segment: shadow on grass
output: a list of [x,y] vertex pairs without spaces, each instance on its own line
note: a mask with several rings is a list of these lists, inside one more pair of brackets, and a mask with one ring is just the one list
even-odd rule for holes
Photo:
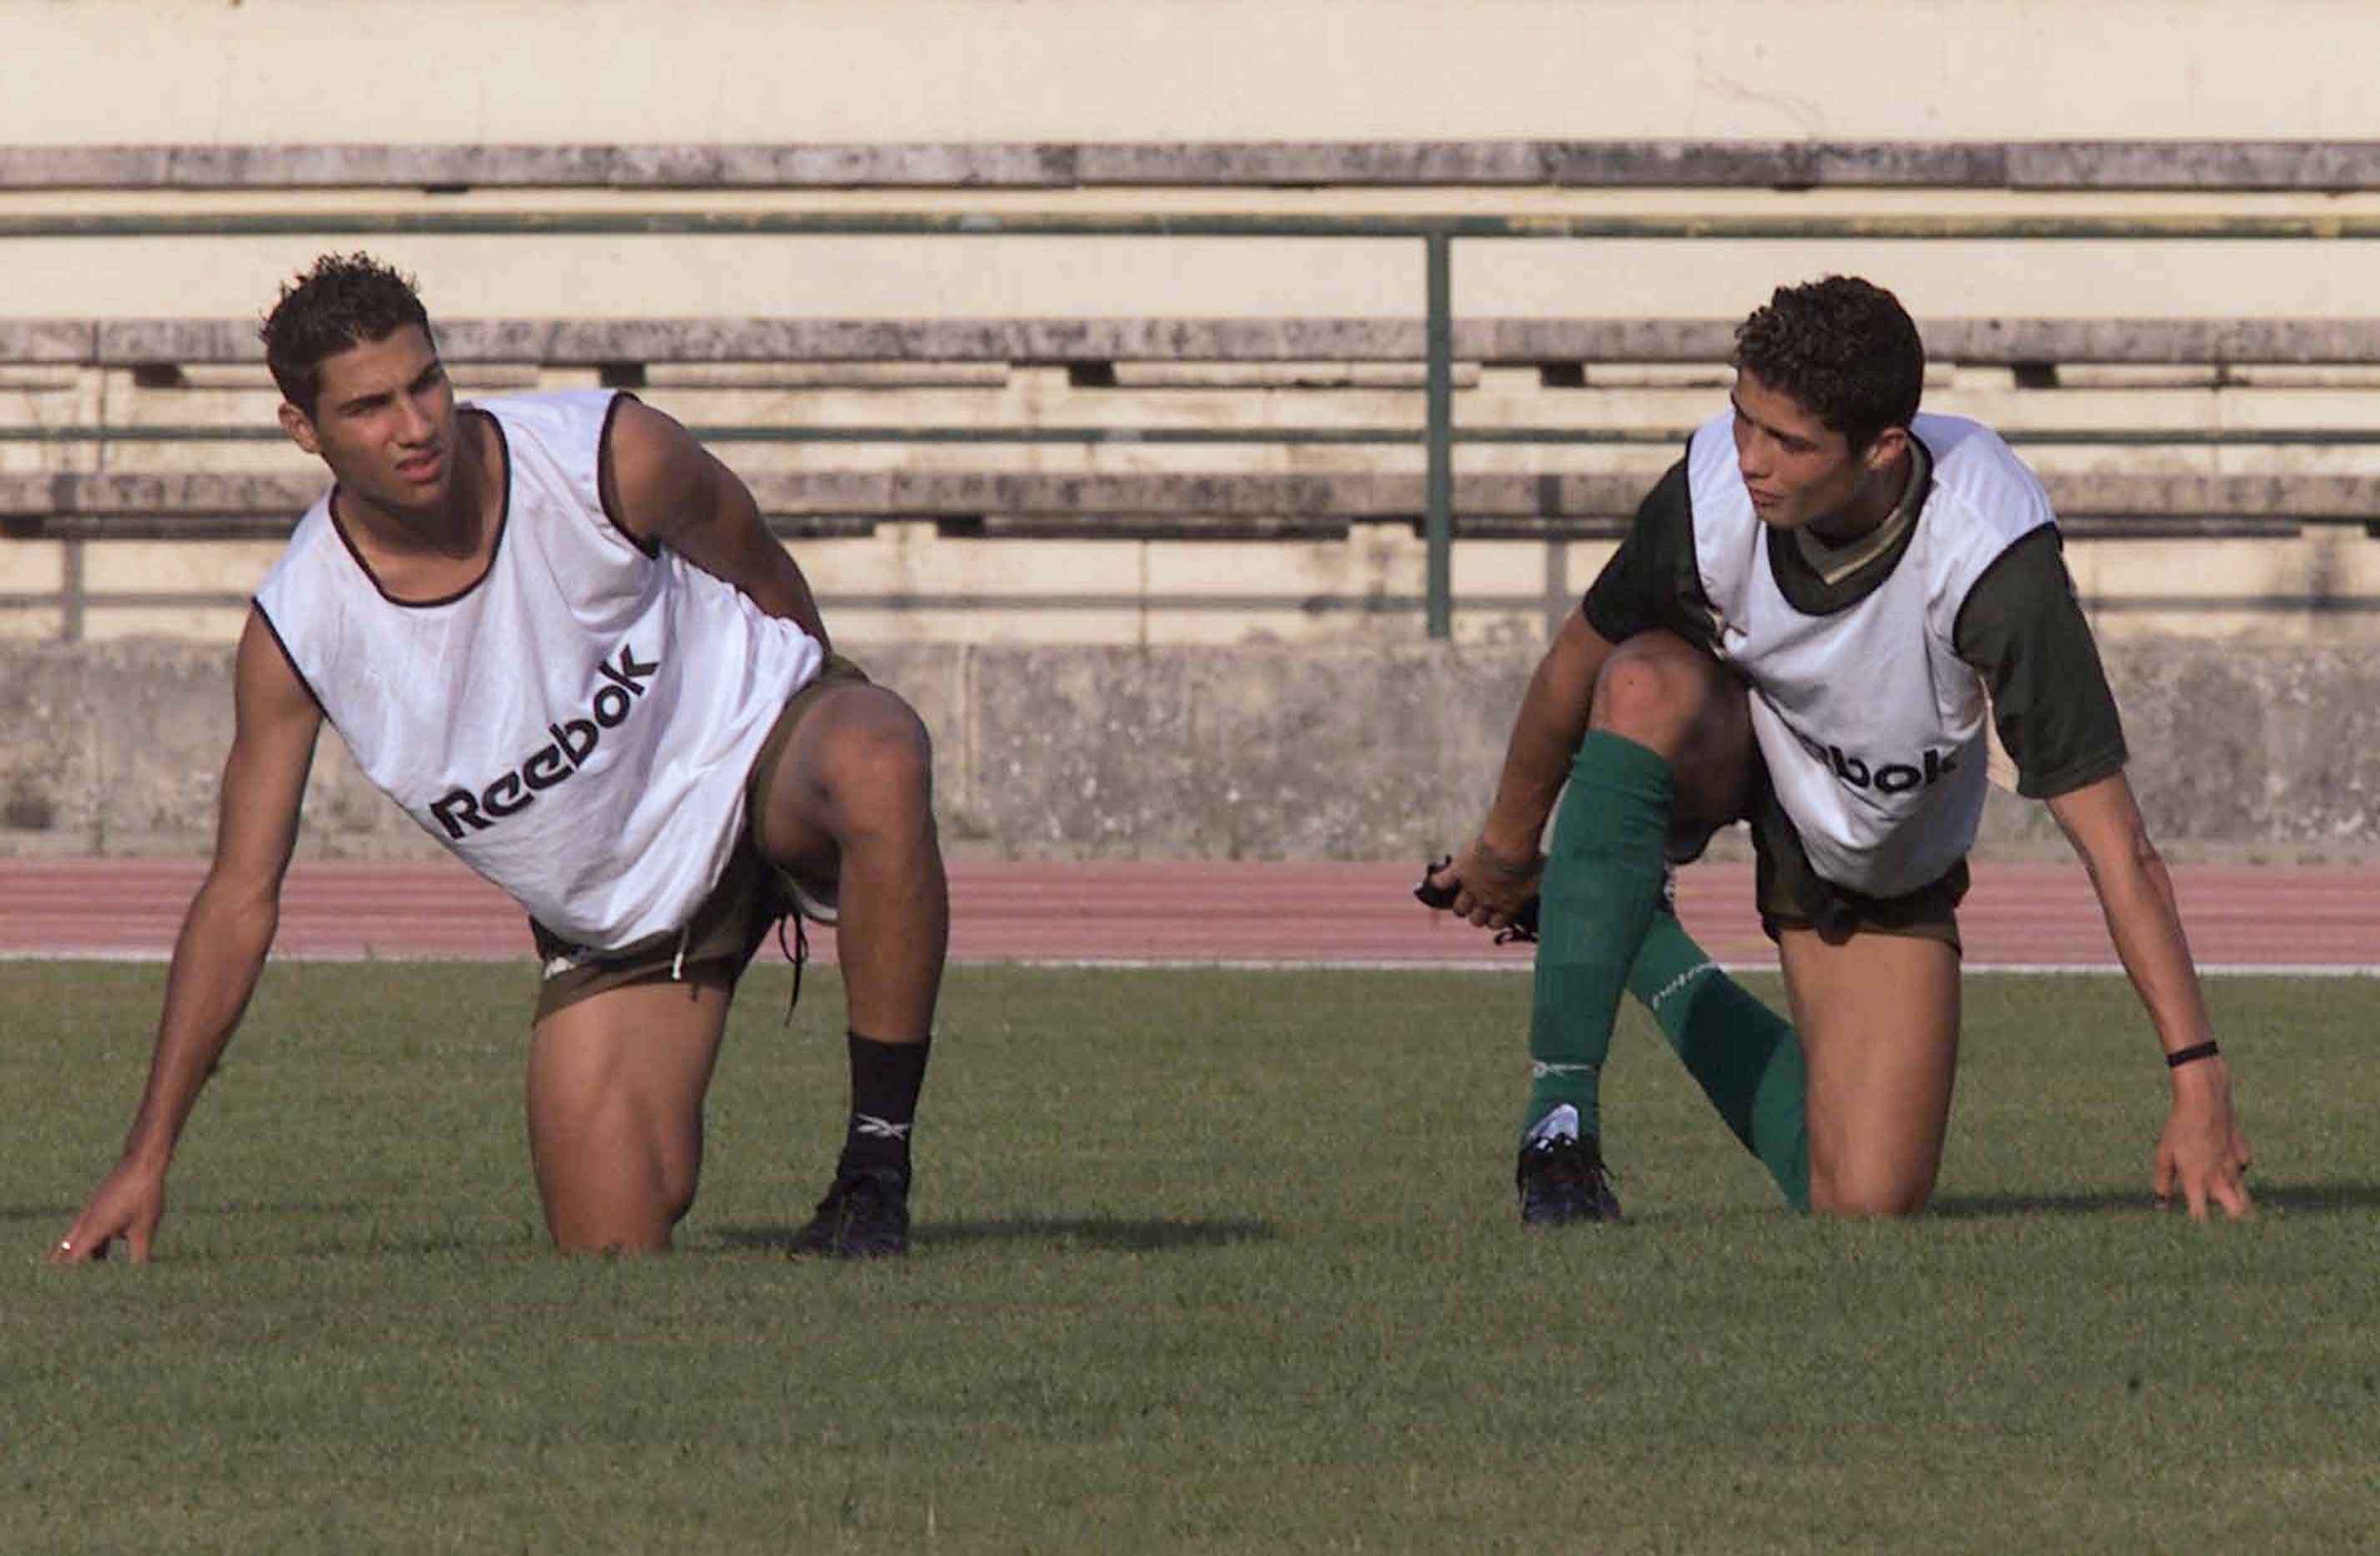
[[[1929,1218],[1975,1218],[2020,1214],[2098,1214],[2122,1210],[2157,1211],[2146,1184],[2135,1190],[2068,1193],[1943,1196],[1933,1202],[1926,1213]],[[2252,1173],[2248,1182],[2251,1194],[2260,1210],[2293,1213],[2331,1214],[2380,1210],[2380,1183],[2358,1182],[2259,1184]],[[2165,1213],[2179,1213],[2180,1199],[2177,1193],[2175,1209]]]
[[[1081,1218],[1018,1218],[1011,1220],[919,1223],[913,1232],[915,1245],[924,1249],[1001,1243],[1041,1243],[1062,1248],[1099,1252],[1142,1253],[1222,1246],[1273,1240],[1279,1234],[1270,1222],[1257,1221],[1218,1221],[1190,1222]],[[776,1251],[789,1247],[797,1230],[790,1227],[729,1227],[717,1234],[731,1247]]]
[[2318,1213],[2380,1209],[2380,1183],[2332,1183],[2258,1185],[2251,1174],[2250,1188],[2259,1206],[2278,1210]]

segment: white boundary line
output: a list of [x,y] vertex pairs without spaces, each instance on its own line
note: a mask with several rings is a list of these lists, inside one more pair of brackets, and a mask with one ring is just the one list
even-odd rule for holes
[[[953,959],[953,966],[1013,966],[1087,970],[1105,968],[1127,969],[1305,970],[1440,971],[1461,973],[1530,973],[1529,963],[1452,962],[1414,959],[1256,959],[1035,957],[1022,958]],[[2196,969],[2202,977],[2380,978],[2380,965],[2228,963],[2202,965]],[[1965,966],[1965,974],[1997,976],[2124,976],[2119,963],[2087,964],[1981,963]],[[1774,962],[1721,962],[1715,965],[1731,975],[1777,972]]]
[[[1379,971],[1434,971],[1479,974],[1529,973],[1528,962],[1446,961],[1405,958],[1327,958],[1284,959],[1167,957],[953,957],[950,965],[967,966],[1014,966],[1072,970]],[[442,954],[303,954],[273,956],[270,961],[337,966],[447,964],[532,966],[534,959],[527,954],[484,956]],[[2217,963],[2199,966],[2202,977],[2279,977],[2322,979],[2380,978],[2380,964]],[[67,950],[0,951],[0,964],[51,962],[164,964],[171,959],[166,951]],[[1965,974],[2055,977],[2122,976],[2121,965],[2109,962],[2083,964],[1988,963],[1966,965]],[[1776,972],[1774,962],[1721,962],[1716,965],[1730,974]]]

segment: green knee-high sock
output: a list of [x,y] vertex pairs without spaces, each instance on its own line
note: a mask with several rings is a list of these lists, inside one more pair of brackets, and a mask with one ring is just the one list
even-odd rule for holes
[[1560,1106],[1576,1109],[1581,1134],[1597,1136],[1599,1071],[1607,1056],[1620,993],[1662,893],[1664,841],[1674,784],[1669,764],[1660,755],[1623,736],[1591,731],[1579,748],[1557,816],[1543,880],[1530,1034],[1532,1077],[1523,1138]]
[[1808,1210],[1808,1149],[1805,1114],[1806,1081],[1803,1052],[1792,1026],[1713,964],[1667,907],[1656,914],[1628,976],[1628,991],[1651,1012],[1670,1046],[1739,1140],[1768,1171],[1789,1205],[1800,1211]]

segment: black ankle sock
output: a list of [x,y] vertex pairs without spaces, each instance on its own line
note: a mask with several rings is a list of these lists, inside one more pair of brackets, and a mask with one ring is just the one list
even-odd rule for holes
[[848,1033],[852,1107],[838,1172],[890,1166],[906,1176],[910,1167],[910,1134],[929,1055],[930,1037],[914,1043],[895,1044],[870,1039],[854,1031]]

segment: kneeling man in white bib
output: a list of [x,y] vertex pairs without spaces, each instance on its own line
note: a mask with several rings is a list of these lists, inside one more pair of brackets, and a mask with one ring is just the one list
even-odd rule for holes
[[[1495,798],[1478,836],[1425,885],[1475,924],[1504,930],[1536,899],[1541,930],[1530,1028],[1531,1088],[1515,1177],[1526,1223],[1614,1220],[1598,1088],[1620,993],[1638,996],[1735,1133],[1795,1207],[1841,1216],[1912,1215],[1928,1202],[1944,1150],[1959,1035],[1959,905],[1986,790],[1987,722],[2014,762],[2018,793],[2044,800],[2086,865],[2115,944],[2162,1045],[2171,1104],[2154,1159],[2154,1192],[2196,1215],[2248,1215],[2247,1155],[2170,885],[2126,778],[2124,736],[2041,484],[1998,435],[1970,419],[1918,412],[1925,358],[1916,327],[1888,291],[1843,276],[1779,290],[1738,329],[1731,405],[1700,429],[1640,507],[1627,538],[1560,630],[1523,697]],[[1751,826],[1761,923],[1778,946],[1790,1024],[1713,966],[1674,918],[1670,871],[1739,819]]]
[[905,702],[833,653],[808,586],[740,480],[673,419],[622,393],[573,391],[459,405],[409,280],[362,255],[326,257],[283,292],[262,332],[285,430],[334,477],[259,590],[237,654],[235,717],[215,854],[177,941],[147,1089],[119,1163],[52,1254],[61,1261],[99,1258],[119,1238],[144,1259],[163,1212],[164,1172],[199,1091],[228,1042],[270,948],[313,748],[325,722],[344,739],[360,769],[432,837],[523,905],[541,963],[527,1088],[531,1153],[549,1232],[562,1248],[662,1251],[695,1197],[705,1095],[737,978],[788,913],[833,922],[847,1000],[853,1108],[833,1180],[793,1251],[835,1258],[898,1255],[907,1248],[910,1144],[947,940],[947,889],[932,817],[928,733]]

